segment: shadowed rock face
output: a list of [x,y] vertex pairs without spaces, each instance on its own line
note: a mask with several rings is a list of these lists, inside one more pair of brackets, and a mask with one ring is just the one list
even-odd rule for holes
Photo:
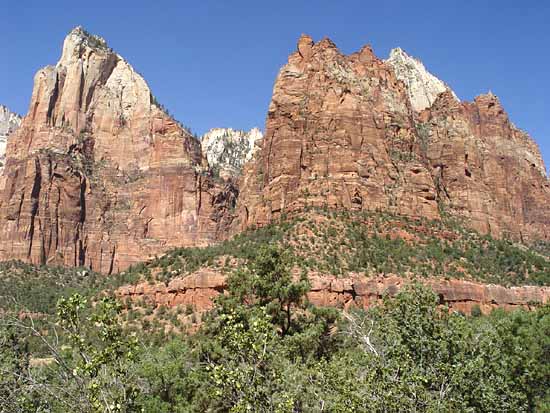
[[104,40],[77,27],[65,39],[62,56],[56,66],[47,66],[36,74],[29,112],[8,144],[3,186],[0,196],[0,259],[21,259],[33,262],[72,265],[86,265],[101,272],[114,272],[174,246],[206,244],[215,239],[235,195],[231,187],[223,188],[211,181],[202,170],[203,159],[198,141],[160,108],[144,80],[123,58],[108,48]]
[[[393,62],[379,60],[368,46],[349,56],[343,55],[329,39],[314,43],[309,36],[301,36],[297,48],[277,77],[268,114],[262,149],[255,162],[246,166],[241,182],[241,193],[238,204],[239,219],[235,223],[235,232],[251,225],[263,225],[284,213],[292,213],[309,206],[354,210],[379,210],[438,219],[443,212],[464,218],[471,227],[498,237],[506,235],[525,240],[550,238],[550,187],[538,147],[528,135],[513,126],[494,95],[482,95],[472,103],[460,103],[441,81],[441,92],[427,109],[414,100],[411,82],[402,82],[407,65],[401,65],[397,71]],[[430,100],[436,91],[435,86],[430,88]]]

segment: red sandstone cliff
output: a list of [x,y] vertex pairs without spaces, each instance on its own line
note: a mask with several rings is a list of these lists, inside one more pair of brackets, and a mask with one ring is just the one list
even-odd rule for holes
[[38,263],[51,263],[75,266],[85,265],[102,272],[112,272],[165,251],[168,247],[205,244],[214,240],[227,215],[225,211],[235,199],[231,188],[222,188],[212,183],[202,171],[203,161],[199,143],[189,132],[170,117],[157,103],[143,78],[120,56],[108,48],[104,40],[76,27],[65,39],[62,56],[56,66],[45,67],[36,74],[31,104],[19,130],[8,139],[6,168],[0,184],[0,259],[20,259]]
[[[245,166],[238,189],[231,185],[213,182],[198,141],[159,106],[143,78],[120,56],[108,48],[104,40],[77,28],[66,39],[59,63],[37,72],[30,108],[19,130],[9,138],[4,174],[0,177],[0,258],[76,266],[85,265],[102,272],[114,272],[176,246],[204,245],[226,237],[231,224],[232,234],[252,225],[263,225],[284,213],[297,212],[309,206],[351,210],[379,210],[438,219],[443,212],[463,218],[472,228],[498,236],[509,235],[525,241],[550,238],[550,186],[538,148],[530,138],[512,124],[494,95],[479,96],[473,103],[460,103],[449,91],[441,93],[426,110],[415,101],[411,85],[400,80],[393,65],[376,57],[369,46],[349,56],[344,56],[328,38],[317,43],[305,35],[276,79],[261,151]],[[233,221],[232,208],[238,196],[237,220]]]
[[[509,310],[519,308],[529,309],[535,306],[550,303],[550,287],[541,287],[529,286],[509,288],[497,285],[489,285],[463,280],[426,279],[421,281],[432,288],[435,293],[439,295],[441,304],[445,304],[453,310],[470,314],[473,308],[478,306],[483,313],[487,314],[497,307]],[[213,300],[227,289],[226,277],[221,273],[207,267],[185,277],[174,278],[168,284],[160,283],[151,284],[145,283],[120,287],[115,293],[118,298],[142,301],[153,306],[190,306],[196,311],[200,312],[210,310],[213,306]],[[311,288],[307,295],[309,301],[314,305],[334,307],[347,309],[351,307],[366,308],[378,303],[385,294],[394,295],[406,285],[411,283],[411,280],[395,276],[383,277],[366,277],[362,274],[350,274],[345,278],[341,278],[311,273],[309,277]]]
[[420,113],[414,110],[406,84],[398,79],[392,65],[377,58],[368,46],[349,56],[343,55],[329,39],[314,43],[309,36],[301,36],[297,48],[277,77],[267,118],[262,151],[253,164],[247,165],[241,184],[236,231],[253,224],[265,224],[283,213],[291,213],[307,206],[325,207],[352,210],[383,210],[413,216],[440,218],[442,211],[465,218],[467,224],[480,231],[498,236],[508,235],[523,240],[550,238],[550,186],[538,148],[529,136],[512,125],[497,98],[491,95],[480,96],[472,103],[461,103],[448,91],[440,94],[432,106]]
[[490,93],[479,96],[472,102],[458,103],[448,92],[440,95],[432,107],[421,114],[418,123],[419,138],[423,143],[426,163],[432,172],[441,203],[448,212],[465,219],[476,230],[498,236],[510,235],[523,241],[550,238],[550,185],[538,146],[528,135],[512,124],[497,97]]

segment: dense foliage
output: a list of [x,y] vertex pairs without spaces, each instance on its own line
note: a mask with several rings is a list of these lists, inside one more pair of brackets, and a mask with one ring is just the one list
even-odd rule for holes
[[[334,412],[448,412],[509,412],[550,411],[550,308],[546,306],[532,312],[495,312],[489,316],[469,317],[440,308],[436,295],[424,287],[413,285],[368,311],[341,313],[333,309],[315,308],[304,298],[309,286],[306,279],[293,279],[288,270],[295,262],[290,254],[272,245],[258,248],[249,253],[248,265],[240,266],[230,277],[228,294],[221,297],[196,334],[182,336],[154,346],[146,335],[128,335],[121,317],[122,306],[106,296],[93,305],[78,293],[57,302],[57,323],[36,329],[29,319],[24,320],[4,314],[0,326],[0,412],[6,412]],[[27,345],[30,336],[42,338],[48,357],[37,359]]]

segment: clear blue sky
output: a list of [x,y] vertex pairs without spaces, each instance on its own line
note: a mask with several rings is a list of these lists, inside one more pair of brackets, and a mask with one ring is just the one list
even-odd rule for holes
[[82,25],[90,32],[101,35],[145,77],[155,94],[174,116],[200,134],[212,127],[231,127],[245,129],[255,126],[263,127],[276,73],[295,46],[300,33],[309,33],[316,41],[326,36],[332,39],[344,53],[351,53],[370,42],[379,57],[386,57],[392,47],[399,46],[423,61],[429,70],[447,82],[462,100],[470,100],[477,95],[491,90],[499,97],[516,125],[528,131],[541,146],[546,163],[550,164],[550,2],[539,0],[388,1],[346,0],[211,1],[207,0],[185,1],[94,0],[88,1],[62,0],[48,1],[1,1],[0,13],[3,17],[0,27],[0,102],[20,113],[26,113],[31,93],[33,75],[39,68],[58,61],[64,36],[76,25]]

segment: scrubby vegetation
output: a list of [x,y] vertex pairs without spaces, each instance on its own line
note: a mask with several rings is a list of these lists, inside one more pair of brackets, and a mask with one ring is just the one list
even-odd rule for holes
[[[354,270],[373,275],[393,273],[402,275],[460,277],[507,284],[549,284],[550,270],[547,245],[540,242],[531,248],[505,240],[497,240],[466,230],[456,223],[410,219],[386,214],[309,211],[291,219],[243,233],[230,240],[205,248],[181,248],[108,278],[83,268],[71,269],[34,266],[17,262],[0,263],[0,413],[9,412],[340,412],[550,412],[550,306],[540,306],[536,311],[496,312],[484,317],[476,307],[469,316],[441,307],[438,297],[426,288],[414,284],[370,310],[342,311],[311,306],[306,297],[309,287],[306,270],[342,275]],[[219,297],[212,312],[197,315],[192,307],[154,307],[148,302],[117,302],[110,293],[121,285],[152,279],[165,281],[205,266],[217,267],[228,275],[228,293]],[[290,277],[292,267],[302,267],[302,280]]]
[[[273,245],[257,248],[246,265],[233,272],[229,281],[229,293],[221,297],[196,334],[180,336],[154,345],[147,334],[128,334],[122,316],[123,306],[106,296],[93,304],[79,293],[58,301],[55,324],[44,325],[38,331],[29,321],[4,315],[0,324],[0,411],[5,412],[316,412],[510,412],[549,411],[550,395],[547,385],[550,378],[550,308],[542,307],[533,312],[495,312],[490,316],[466,316],[439,308],[437,296],[423,287],[414,285],[370,310],[345,313],[311,306],[304,297],[308,287],[307,279],[293,280],[288,269],[295,263],[290,254]],[[37,336],[45,343],[39,359],[29,350],[28,341]]]
[[56,304],[59,298],[68,297],[74,293],[78,293],[84,296],[94,296],[104,290],[110,290],[119,286],[136,281],[140,276],[136,273],[128,272],[112,277],[106,277],[84,268],[70,268],[46,266],[37,266],[16,261],[0,263],[0,312],[5,311],[25,311],[33,313],[50,314],[55,314]]
[[550,285],[550,258],[542,253],[542,243],[531,249],[510,240],[499,240],[470,231],[453,221],[431,221],[423,219],[416,220],[401,216],[382,213],[341,213],[316,210],[262,228],[249,230],[228,241],[205,248],[176,249],[148,264],[147,269],[160,269],[159,279],[166,280],[174,276],[193,271],[204,265],[224,267],[222,257],[230,257],[247,261],[258,247],[267,243],[276,243],[291,253],[294,264],[306,269],[343,276],[349,272],[364,272],[368,275],[393,274],[426,277],[443,277],[468,279],[505,285]]

